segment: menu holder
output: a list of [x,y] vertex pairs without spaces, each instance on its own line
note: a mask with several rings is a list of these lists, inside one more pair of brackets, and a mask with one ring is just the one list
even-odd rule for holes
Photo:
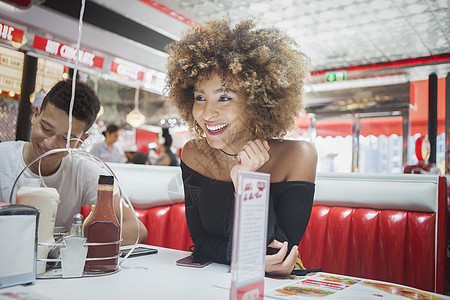
[[235,201],[231,268],[232,278],[230,294],[230,299],[237,300],[263,299],[264,292],[265,259],[266,251],[267,229],[269,200],[270,178],[270,174],[242,171],[238,171],[237,190]]
[[39,210],[34,207],[25,205],[0,203],[0,239],[1,243],[0,250],[0,289],[15,285],[31,283],[35,281],[36,277],[36,263],[38,235],[38,228]]

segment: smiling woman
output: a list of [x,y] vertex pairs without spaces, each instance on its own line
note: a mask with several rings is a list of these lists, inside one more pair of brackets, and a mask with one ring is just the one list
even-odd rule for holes
[[303,81],[307,75],[307,60],[305,55],[299,51],[295,42],[279,30],[272,28],[259,28],[254,21],[243,21],[233,26],[227,18],[220,21],[209,21],[204,28],[194,27],[181,40],[169,45],[168,82],[169,96],[183,118],[199,138],[187,142],[183,148],[181,165],[185,191],[186,218],[195,249],[193,255],[195,259],[230,263],[231,257],[233,209],[234,195],[238,170],[262,172],[271,174],[268,233],[267,240],[266,272],[275,275],[288,275],[293,269],[298,257],[297,247],[307,226],[312,206],[317,159],[316,151],[312,145],[303,141],[288,141],[282,139],[294,123],[294,118],[302,107],[303,93]]
[[200,81],[194,91],[194,97],[195,101],[193,105],[192,112],[194,118],[196,122],[206,134],[209,145],[213,148],[219,149],[224,153],[228,153],[235,157],[241,148],[252,138],[248,130],[247,123],[247,116],[241,113],[244,106],[244,95],[232,81],[229,87],[224,88],[221,80],[217,73],[210,77],[212,78]]

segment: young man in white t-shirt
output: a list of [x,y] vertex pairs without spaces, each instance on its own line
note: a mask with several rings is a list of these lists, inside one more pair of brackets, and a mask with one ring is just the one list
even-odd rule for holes
[[[0,201],[9,202],[12,187],[19,173],[30,163],[43,154],[51,150],[66,147],[69,124],[69,108],[72,90],[72,80],[58,82],[48,93],[43,100],[41,107],[36,107],[31,118],[32,128],[29,142],[18,141],[0,143]],[[14,192],[18,190],[26,177],[39,177],[39,170],[47,186],[56,188],[61,196],[56,218],[56,226],[62,226],[69,227],[75,214],[80,211],[81,206],[95,204],[97,197],[97,183],[100,173],[109,175],[107,171],[91,161],[74,154],[69,156],[67,150],[43,157],[40,161],[35,163],[20,176]],[[100,105],[99,99],[95,93],[88,85],[78,81],[75,90],[75,98],[72,115],[72,123],[70,148],[79,148],[81,144],[88,136],[87,131],[95,121]],[[139,242],[145,242],[147,235],[147,230],[141,222],[136,222],[132,211],[124,206],[122,229],[123,244],[131,244],[135,242],[139,231]],[[114,209],[119,221],[120,211],[120,198],[117,192],[114,196]]]

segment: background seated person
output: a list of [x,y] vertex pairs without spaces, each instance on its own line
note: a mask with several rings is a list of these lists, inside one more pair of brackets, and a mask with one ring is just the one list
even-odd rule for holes
[[94,145],[90,152],[97,157],[101,159],[106,162],[113,162],[118,163],[127,161],[122,151],[117,144],[119,138],[120,128],[116,125],[112,124],[107,126],[106,130],[102,133],[105,137],[104,141],[101,142]]
[[307,76],[307,60],[294,41],[280,31],[272,28],[260,28],[252,21],[243,21],[232,27],[229,20],[207,22],[203,28],[194,27],[179,40],[169,46],[167,85],[170,99],[176,106],[181,117],[199,137],[185,143],[181,157],[181,164],[185,193],[186,216],[190,233],[194,244],[194,258],[230,264],[231,259],[234,195],[238,170],[262,172],[271,174],[266,264],[266,272],[272,275],[288,275],[293,269],[298,257],[297,247],[307,226],[311,212],[315,187],[317,156],[315,148],[306,141],[283,140],[282,138],[294,124],[294,119],[302,107],[304,81]]
[[150,164],[148,158],[148,154],[143,152],[135,152],[132,157],[129,163],[136,164],[141,164],[148,165]]
[[[66,147],[69,124],[69,106],[71,97],[72,81],[59,81],[48,93],[43,100],[41,107],[36,107],[31,118],[32,127],[30,137],[30,142],[18,141],[0,143],[0,201],[9,202],[12,187],[16,178],[25,167],[39,156],[51,150]],[[68,155],[67,151],[55,153],[44,157],[40,161],[40,171],[47,186],[55,188],[60,196],[60,202],[58,206],[55,225],[70,228],[74,215],[80,212],[81,206],[96,204],[99,174],[109,174],[94,162],[76,155]],[[99,99],[93,90],[87,85],[81,82],[77,82],[73,112],[70,148],[79,148],[81,144],[88,136],[87,131],[94,122],[100,107]],[[146,227],[139,221],[137,224],[131,209],[124,207],[124,214],[122,227],[123,233],[123,244],[130,244],[135,242],[139,231],[139,242],[145,242],[147,235]],[[16,189],[20,188],[26,177],[39,178],[39,160],[24,172],[19,179]],[[120,221],[120,212],[119,208],[120,198],[118,193],[113,196],[116,216]]]
[[160,154],[159,155],[155,162],[155,165],[172,166],[179,166],[179,160],[176,154],[174,154],[171,150],[172,142],[172,138],[169,132],[169,128],[162,128],[162,134],[158,137],[156,145],[157,145],[156,151]]
[[127,163],[134,164],[143,164],[147,165],[150,164],[148,157],[148,154],[143,152],[137,152],[137,148],[135,144],[129,144],[124,146],[123,150],[125,155],[127,159]]

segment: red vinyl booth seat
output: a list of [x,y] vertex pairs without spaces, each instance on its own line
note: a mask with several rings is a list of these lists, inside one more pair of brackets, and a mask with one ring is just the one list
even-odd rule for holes
[[300,255],[306,266],[310,268],[322,267],[323,271],[333,273],[391,282],[415,287],[423,290],[434,291],[434,229],[436,218],[435,213],[422,213],[393,210],[377,210],[361,208],[314,206],[308,227],[300,244]]
[[424,290],[445,294],[446,290],[445,284],[448,271],[446,249],[449,244],[448,228],[448,214],[446,178],[437,176],[401,175],[321,174],[316,181],[316,194],[309,224],[299,246],[299,252],[303,262],[307,268],[321,268],[326,272],[378,280],[401,284]]
[[[395,175],[381,174],[362,175],[358,174],[335,174],[319,173],[316,180],[316,192],[310,220],[306,231],[299,246],[299,252],[303,262],[307,268],[322,268],[326,272],[392,282],[442,294],[446,293],[445,285],[448,269],[447,265],[446,248],[449,244],[447,228],[448,211],[446,181],[445,177],[426,175],[399,174]],[[147,244],[188,251],[192,244],[186,223],[184,202],[173,204],[173,200],[167,201],[167,205],[149,203],[149,208],[142,208],[145,199],[141,199],[135,212],[148,230]],[[159,180],[158,172],[150,174],[152,180]],[[83,214],[87,214],[90,210],[85,208]],[[141,191],[141,198],[146,194]]]
[[148,234],[146,244],[170,248],[180,250],[184,250],[189,251],[189,248],[193,243],[190,237],[185,216],[185,206],[183,202],[168,206],[161,206],[148,209],[136,209],[136,212],[139,218],[144,224],[148,230]]

